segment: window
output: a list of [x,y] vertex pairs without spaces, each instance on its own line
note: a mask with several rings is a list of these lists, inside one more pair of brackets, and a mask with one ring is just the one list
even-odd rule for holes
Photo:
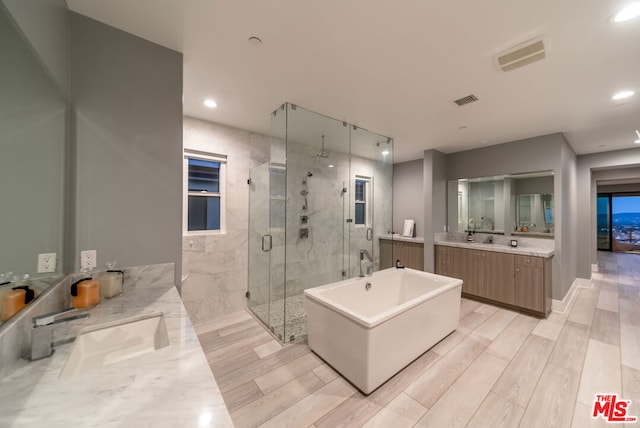
[[368,210],[369,194],[369,189],[370,179],[365,177],[358,177],[357,175],[355,182],[355,225],[366,225],[370,223]]
[[184,161],[186,195],[184,208],[185,226],[185,232],[224,231],[224,169],[227,157],[189,151],[185,151],[185,163]]

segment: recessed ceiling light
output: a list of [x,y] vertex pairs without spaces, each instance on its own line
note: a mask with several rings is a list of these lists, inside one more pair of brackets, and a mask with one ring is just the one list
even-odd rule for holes
[[212,108],[216,108],[218,105],[216,101],[212,99],[207,99],[202,103],[207,107]]
[[333,164],[329,164],[328,167],[330,168],[334,168],[334,165]]
[[387,150],[383,150],[385,151],[382,151],[382,155],[386,155],[385,156],[390,154],[391,153]]
[[613,95],[612,98],[614,100],[619,100],[623,99],[628,98],[634,95],[635,92],[630,90],[624,90],[626,91],[621,91]]
[[629,5],[624,8],[617,13],[614,18],[614,22],[618,23],[630,20],[639,16],[640,16],[640,2],[636,2]]
[[262,41],[259,37],[253,36],[252,36],[248,38],[248,42],[250,46],[257,47],[261,45],[262,45]]

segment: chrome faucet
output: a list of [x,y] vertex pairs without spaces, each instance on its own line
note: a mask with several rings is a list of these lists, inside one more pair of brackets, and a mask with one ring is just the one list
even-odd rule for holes
[[53,325],[59,323],[89,317],[90,313],[85,313],[77,314],[77,309],[70,308],[59,312],[54,312],[38,316],[32,318],[31,343],[31,360],[36,360],[50,356],[53,352],[53,348],[52,344],[53,338]]
[[360,270],[359,277],[364,277],[365,275],[362,268],[362,260],[363,262],[366,256],[367,260],[371,263],[367,266],[366,272],[366,276],[370,276],[372,275],[373,267],[373,259],[370,253],[365,249],[361,249],[360,252]]

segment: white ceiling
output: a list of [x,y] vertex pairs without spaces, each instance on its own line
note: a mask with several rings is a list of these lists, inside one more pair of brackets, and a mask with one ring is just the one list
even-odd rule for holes
[[[640,129],[640,18],[620,24],[611,23],[610,16],[630,1],[620,0],[467,0],[453,1],[363,0],[340,1],[268,0],[66,0],[70,9],[184,54],[184,114],[257,132],[270,133],[271,112],[286,101],[394,138],[396,162],[420,158],[424,149],[436,149],[447,153],[562,131],[578,155],[634,147],[635,129]],[[507,73],[499,70],[495,57],[508,48],[538,36],[545,36],[547,59]],[[624,103],[611,101],[611,95],[621,89],[636,90],[636,96]],[[480,101],[459,108],[451,101],[473,93]],[[208,97],[218,100],[219,107],[209,111],[201,102]],[[264,43],[258,47],[249,46],[248,37],[259,36]]]

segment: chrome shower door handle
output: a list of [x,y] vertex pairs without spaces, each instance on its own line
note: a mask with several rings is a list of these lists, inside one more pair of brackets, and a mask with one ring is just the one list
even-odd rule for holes
[[272,247],[272,236],[268,234],[262,236],[262,251],[268,252],[271,251]]
[[369,242],[370,241],[373,239],[373,229],[371,228],[367,228],[366,233],[366,238]]

